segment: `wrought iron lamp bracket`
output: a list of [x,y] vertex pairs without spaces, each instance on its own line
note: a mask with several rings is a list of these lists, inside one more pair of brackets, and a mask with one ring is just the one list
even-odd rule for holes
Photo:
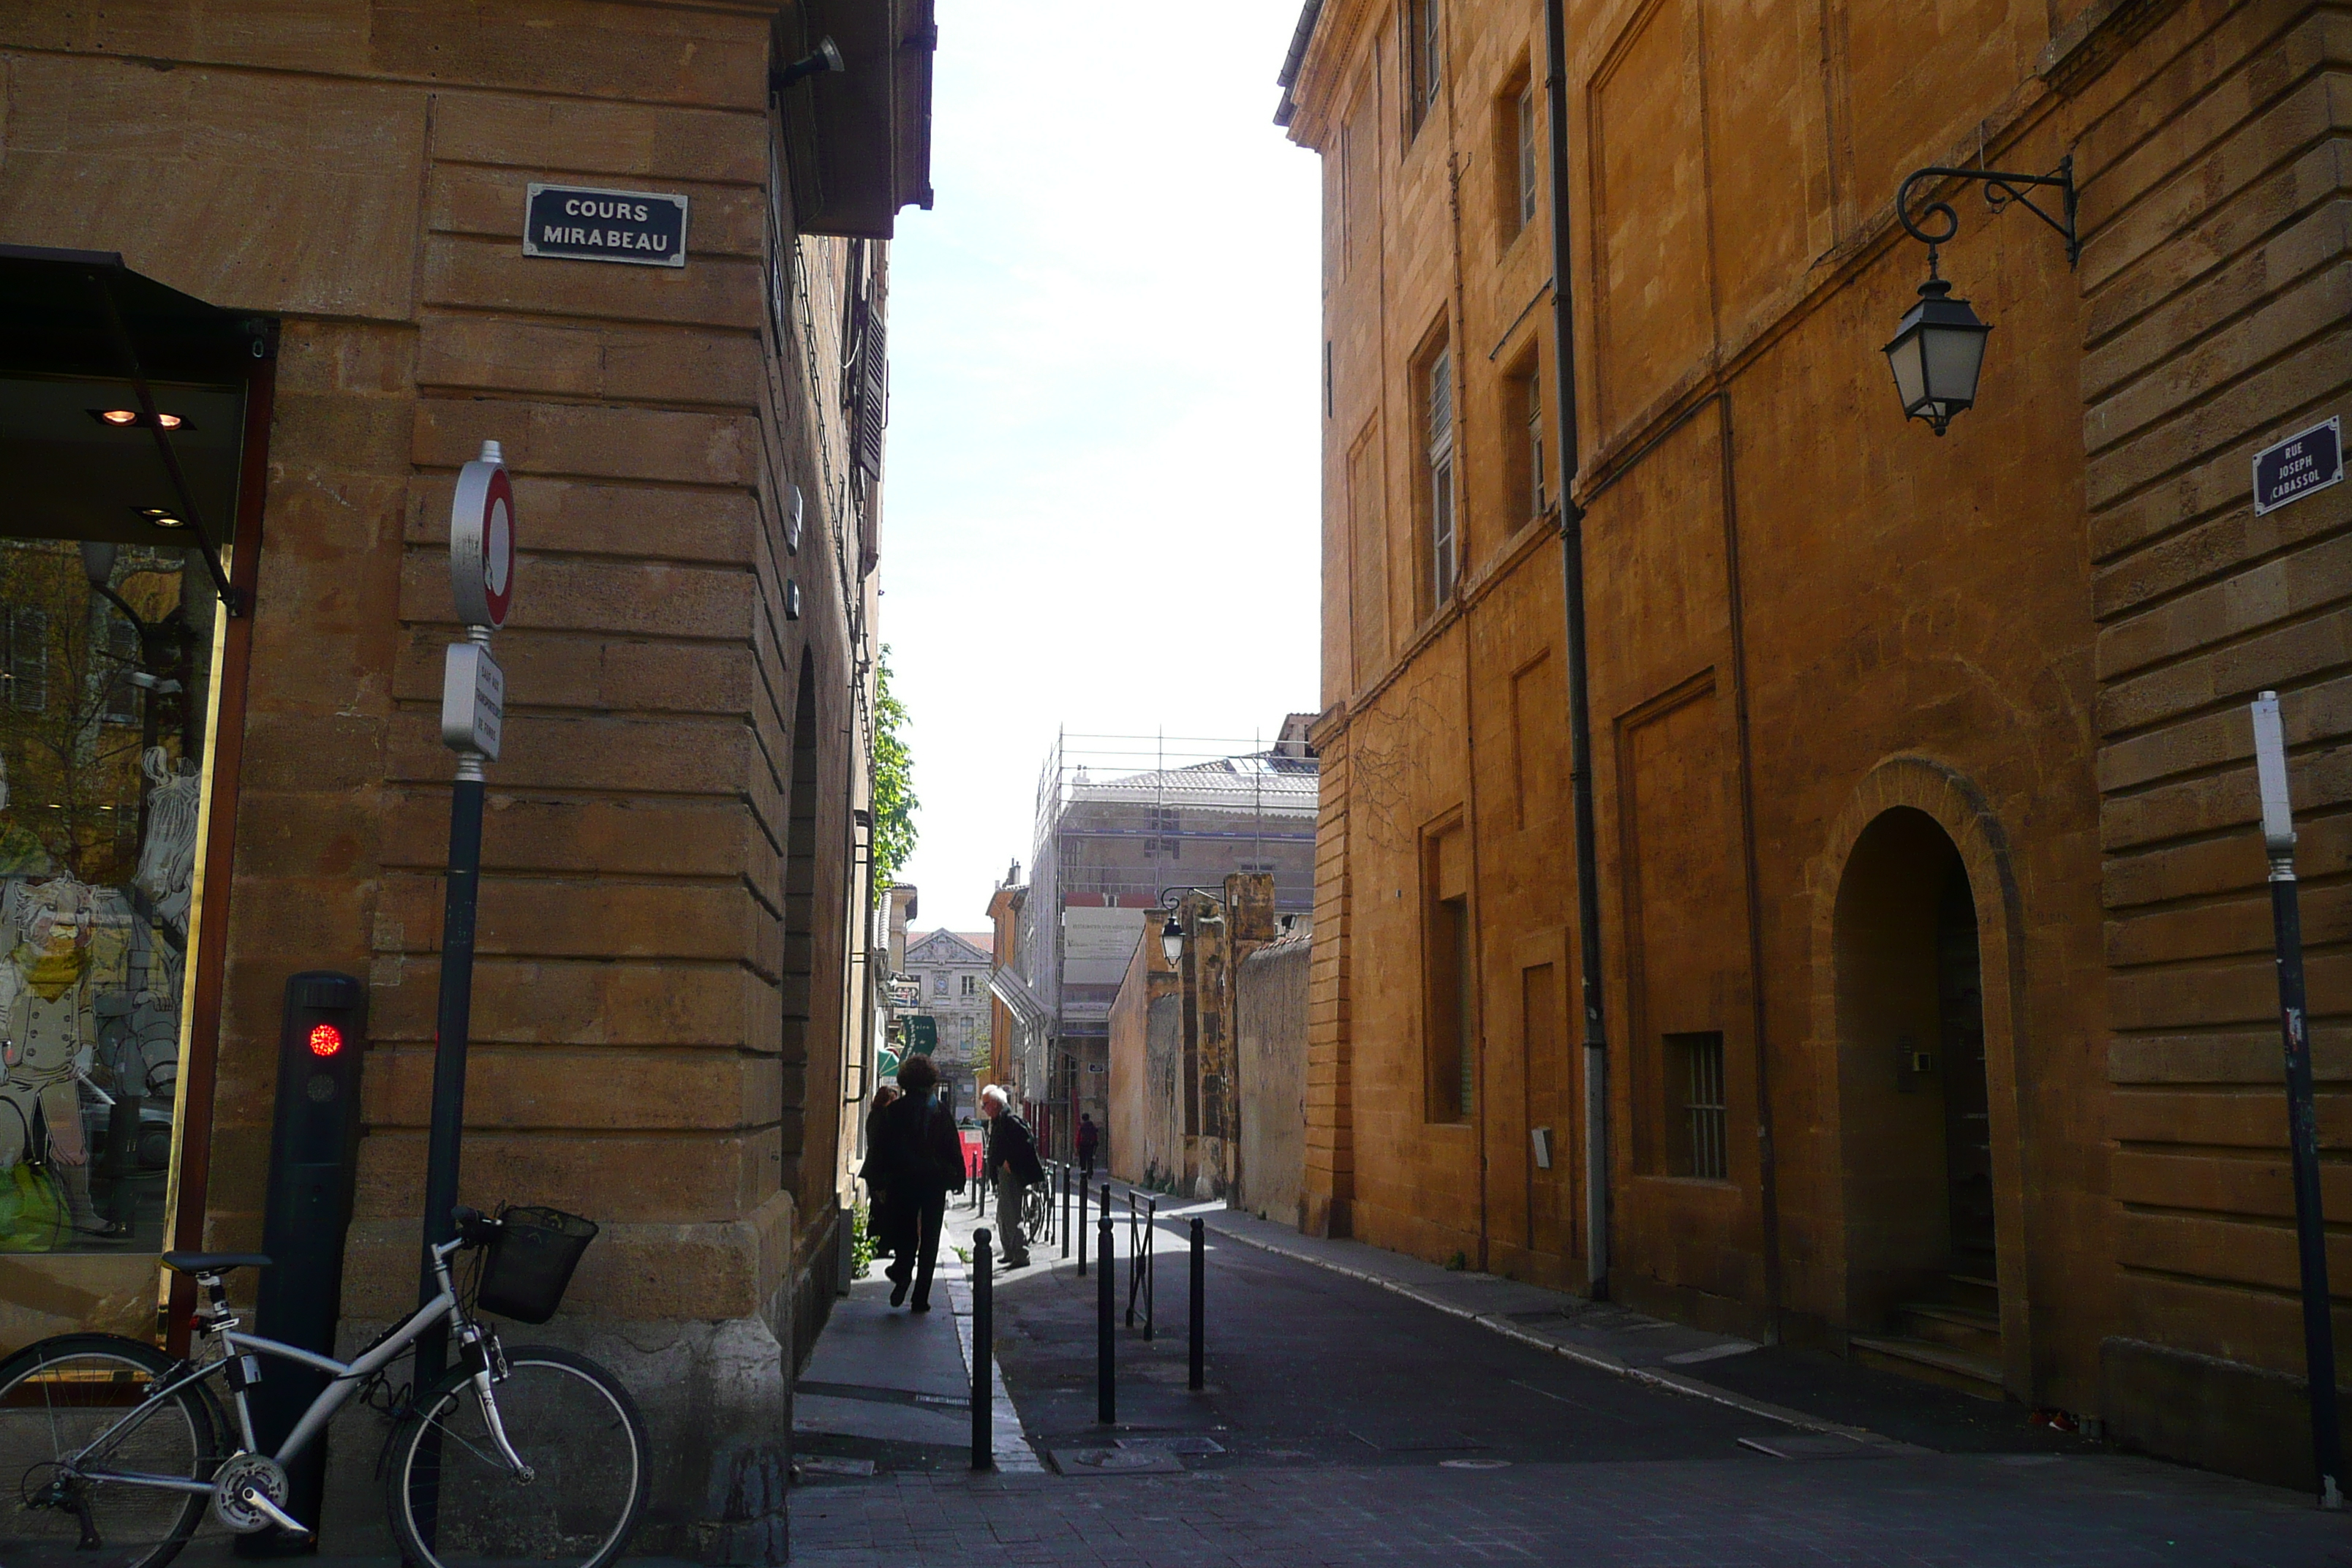
[[[1948,202],[1935,199],[1920,209],[1916,222],[1911,212],[1913,192],[1924,182],[1948,178],[1983,181],[1988,205],[1996,215],[2012,203],[2023,206],[2063,238],[2070,268],[2078,264],[2081,247],[2077,227],[2077,191],[2073,179],[2071,153],[2062,159],[2053,174],[2041,174],[1930,165],[1915,171],[1904,180],[1898,191],[1896,215],[1905,231],[1928,247],[1931,276],[1935,268],[1937,247],[1956,237],[1958,227],[1958,213]],[[2063,217],[2044,209],[2027,194],[2033,186],[2057,189],[2062,205]],[[1934,231],[1920,226],[1922,221],[1933,221],[1940,216],[1941,223]]]

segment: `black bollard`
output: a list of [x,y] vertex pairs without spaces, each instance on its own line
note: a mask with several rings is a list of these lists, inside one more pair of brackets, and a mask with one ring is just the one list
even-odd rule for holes
[[1196,1216],[1190,1224],[1191,1272],[1190,1277],[1189,1373],[1188,1388],[1195,1392],[1202,1391],[1205,1385],[1204,1277],[1204,1222]]
[[1077,1239],[1077,1275],[1083,1279],[1088,1271],[1087,1243],[1087,1215],[1089,1192],[1082,1180],[1077,1185],[1078,1198]]
[[1066,1164],[1061,1171],[1061,1226],[1060,1247],[1061,1257],[1066,1260],[1070,1257],[1071,1249],[1070,1225],[1071,1191],[1070,1172]]
[[1097,1375],[1098,1390],[1098,1422],[1107,1427],[1117,1423],[1115,1336],[1116,1284],[1113,1266],[1114,1231],[1108,1184],[1103,1187],[1098,1236],[1097,1270],[1098,1289]]
[[992,1397],[991,1374],[992,1339],[991,1230],[980,1227],[974,1234],[971,1319],[971,1469],[982,1470],[992,1468]]

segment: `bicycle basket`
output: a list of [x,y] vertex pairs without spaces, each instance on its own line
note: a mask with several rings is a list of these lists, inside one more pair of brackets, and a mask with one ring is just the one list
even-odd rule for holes
[[486,1249],[477,1301],[479,1309],[528,1324],[542,1324],[554,1316],[583,1253],[600,1229],[593,1222],[545,1206],[520,1206],[506,1208],[500,1215],[501,1226]]

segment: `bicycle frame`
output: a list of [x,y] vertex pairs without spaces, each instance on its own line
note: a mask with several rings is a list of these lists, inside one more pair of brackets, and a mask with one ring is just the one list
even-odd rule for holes
[[[434,1249],[439,1292],[398,1328],[349,1363],[269,1339],[238,1332],[232,1321],[215,1335],[226,1350],[222,1358],[199,1366],[189,1366],[153,1389],[140,1408],[110,1427],[68,1463],[83,1479],[206,1495],[215,1491],[215,1482],[81,1466],[83,1456],[101,1451],[137,1427],[168,1395],[223,1374],[247,1356],[260,1355],[297,1363],[329,1374],[331,1381],[316,1397],[272,1458],[283,1467],[305,1448],[366,1379],[394,1361],[429,1328],[447,1318],[470,1347],[479,1336],[460,1310],[446,1261],[460,1244]],[[475,1374],[488,1423],[504,1458],[521,1474],[530,1470],[510,1447],[489,1391],[489,1361],[486,1356]],[[257,1445],[246,1388],[233,1379],[229,1389],[245,1452],[255,1452]]]

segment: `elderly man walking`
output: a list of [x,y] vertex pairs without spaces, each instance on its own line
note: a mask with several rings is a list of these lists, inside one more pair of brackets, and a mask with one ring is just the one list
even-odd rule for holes
[[981,1092],[981,1110],[989,1121],[983,1172],[995,1191],[996,1216],[1003,1268],[1011,1269],[1025,1267],[1029,1261],[1027,1237],[1022,1226],[1023,1194],[1027,1187],[1045,1179],[1030,1129],[1011,1109],[1005,1089],[991,1084]]

